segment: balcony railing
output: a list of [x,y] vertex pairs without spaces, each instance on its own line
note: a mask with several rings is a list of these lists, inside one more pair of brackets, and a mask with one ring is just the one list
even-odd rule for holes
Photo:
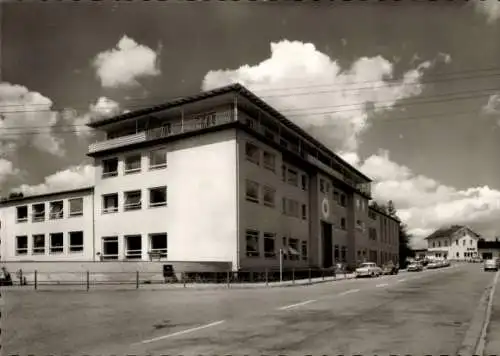
[[137,143],[150,141],[189,132],[197,131],[207,128],[221,125],[229,123],[233,121],[233,112],[229,110],[207,115],[201,114],[183,119],[182,121],[180,118],[169,121],[167,126],[150,129],[138,132],[134,134],[124,136],[98,142],[93,143],[89,145],[89,153],[94,153],[105,150],[126,146]]

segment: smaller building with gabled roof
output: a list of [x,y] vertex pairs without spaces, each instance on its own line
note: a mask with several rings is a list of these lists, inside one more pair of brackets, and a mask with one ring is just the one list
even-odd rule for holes
[[452,226],[440,228],[425,238],[428,244],[428,257],[441,259],[466,260],[471,258],[478,257],[478,242],[481,237],[481,235],[472,230],[470,227],[462,225],[450,225]]

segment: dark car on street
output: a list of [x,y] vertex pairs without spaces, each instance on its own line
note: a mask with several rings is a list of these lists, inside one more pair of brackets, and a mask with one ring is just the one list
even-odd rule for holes
[[399,267],[391,261],[389,261],[389,262],[382,266],[382,274],[387,275],[394,275],[398,274],[399,270]]
[[12,286],[13,284],[12,279],[10,274],[5,267],[2,267],[0,270],[0,286]]

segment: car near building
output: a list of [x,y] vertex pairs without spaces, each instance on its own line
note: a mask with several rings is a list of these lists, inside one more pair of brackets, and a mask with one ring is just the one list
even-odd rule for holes
[[359,267],[355,269],[355,274],[356,278],[365,277],[379,277],[382,273],[382,269],[375,264],[377,263],[371,262],[364,262],[366,263],[361,263]]
[[485,271],[493,270],[494,271],[498,271],[500,268],[500,259],[498,258],[490,258],[492,259],[487,259],[484,261],[484,265],[483,267]]
[[101,133],[103,139],[90,145],[87,155],[94,160],[95,171],[94,186],[84,189],[8,199],[0,203],[2,262],[78,261],[93,262],[137,262],[160,261],[172,263],[190,262],[202,265],[221,264],[234,270],[258,270],[279,268],[281,259],[284,268],[332,267],[339,263],[355,264],[359,260],[370,259],[379,263],[398,260],[398,222],[387,214],[368,208],[371,197],[371,179],[353,167],[240,84],[235,84],[147,108],[108,118],[93,118],[87,126]]

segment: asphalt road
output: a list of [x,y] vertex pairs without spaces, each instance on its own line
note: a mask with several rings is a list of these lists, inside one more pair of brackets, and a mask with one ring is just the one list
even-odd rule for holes
[[[184,355],[203,354],[340,354],[455,354],[462,343],[481,298],[496,275],[482,271],[479,263],[444,269],[403,274],[372,279],[338,281],[316,285],[282,288],[231,290],[102,291],[80,292],[49,291],[45,292],[4,291],[6,302],[2,332],[5,354],[180,354]],[[494,335],[500,335],[499,330],[490,328],[485,349],[498,351]],[[496,290],[497,312],[492,314],[491,320],[500,323],[500,288]]]

